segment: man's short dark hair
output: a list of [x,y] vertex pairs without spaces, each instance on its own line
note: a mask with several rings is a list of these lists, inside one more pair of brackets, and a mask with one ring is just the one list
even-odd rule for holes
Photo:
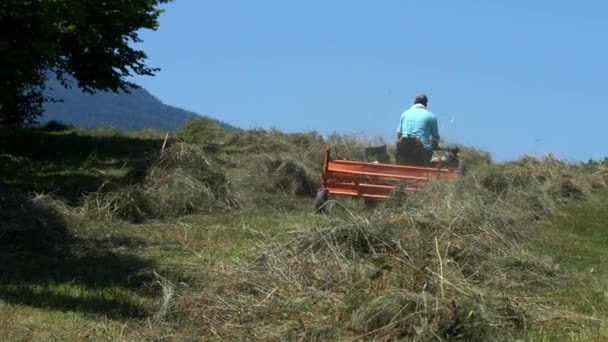
[[426,107],[428,103],[428,99],[426,95],[424,94],[419,94],[415,96],[414,104],[421,104],[425,106]]

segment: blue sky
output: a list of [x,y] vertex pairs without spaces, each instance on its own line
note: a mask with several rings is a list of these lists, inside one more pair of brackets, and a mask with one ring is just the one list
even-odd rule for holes
[[176,0],[166,6],[166,12],[161,15],[159,31],[142,31],[143,42],[140,46],[149,56],[149,65],[162,68],[156,77],[135,77],[136,81],[166,103],[211,116],[243,128],[276,128],[287,132],[315,130],[323,134],[334,132],[385,137],[392,143],[400,114],[409,107],[416,92],[426,92],[429,97],[429,108],[438,116],[441,136],[446,140],[488,150],[497,161],[550,153],[567,160],[584,160],[608,156],[608,145],[603,135],[608,125],[608,100],[605,95],[608,89],[608,3],[601,1],[466,1],[352,0],[348,1],[244,0]]

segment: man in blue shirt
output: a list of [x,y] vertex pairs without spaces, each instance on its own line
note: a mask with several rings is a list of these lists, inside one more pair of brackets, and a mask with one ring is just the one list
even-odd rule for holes
[[427,109],[428,99],[425,94],[420,94],[415,97],[413,106],[404,112],[401,116],[397,132],[397,150],[396,159],[399,164],[426,164],[430,161],[433,147],[437,146],[439,139],[438,126],[436,116]]

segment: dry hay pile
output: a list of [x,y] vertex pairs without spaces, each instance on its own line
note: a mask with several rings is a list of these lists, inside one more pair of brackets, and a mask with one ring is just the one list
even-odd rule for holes
[[201,149],[195,146],[186,144],[175,144],[163,152],[159,159],[151,168],[144,182],[144,186],[147,192],[169,216],[175,216],[197,212],[210,212],[215,210],[228,209],[238,207],[238,197],[232,186],[223,173],[209,162]]
[[467,165],[471,166],[490,165],[492,162],[491,155],[486,151],[480,150],[467,146],[456,145],[460,149],[458,154],[460,158],[466,161]]
[[[194,120],[180,131],[181,136],[197,144],[173,143],[152,163],[143,164],[136,168],[125,177],[125,184],[104,184],[99,191],[87,195],[81,209],[85,216],[94,220],[119,219],[137,223],[149,219],[171,217],[195,213],[213,212],[241,207],[258,208],[268,208],[288,210],[308,206],[318,187],[323,151],[323,139],[314,133],[304,134],[286,134],[276,131],[255,130],[242,132],[228,132],[210,120]],[[345,152],[351,160],[363,152],[362,140],[334,135],[326,141],[336,148],[336,157],[342,157]],[[236,185],[229,181],[217,164],[230,165],[241,172],[234,177]],[[211,160],[207,157],[206,146],[220,142],[222,153],[215,152]],[[252,150],[269,152],[252,154]]]
[[308,206],[318,187],[319,181],[319,173],[314,171],[313,167],[289,154],[261,154],[248,157],[242,161],[245,172],[240,177],[237,181],[242,194],[243,202],[247,207],[256,208],[295,209],[302,202],[306,202]]
[[6,244],[11,247],[20,246],[26,246],[38,251],[53,249],[57,244],[69,240],[68,227],[75,218],[71,209],[62,202],[45,195],[39,195],[32,197],[0,189],[0,245]]
[[[271,239],[259,243],[260,253],[247,264],[228,270],[208,270],[201,285],[179,293],[168,320],[201,326],[203,336],[236,340],[244,335],[263,340],[454,340],[467,341],[510,340],[522,337],[530,327],[557,328],[551,324],[559,318],[559,325],[593,323],[583,317],[552,309],[548,304],[534,299],[509,296],[507,290],[534,287],[550,288],[560,283],[578,284],[576,277],[564,272],[549,259],[532,255],[520,243],[530,221],[551,215],[557,202],[586,197],[591,189],[598,172],[576,172],[577,167],[549,159],[538,161],[525,160],[505,167],[504,175],[493,169],[483,169],[457,181],[430,184],[420,192],[401,201],[389,202],[366,214],[332,208],[329,215],[310,219],[311,229],[292,232],[293,240]],[[564,184],[572,184],[568,191],[558,191]]]
[[146,219],[154,218],[175,217],[188,214],[210,212],[235,208],[239,206],[238,195],[223,173],[208,161],[202,149],[196,146],[182,143],[176,143],[167,148],[147,170],[143,179],[143,183],[120,187],[114,187],[107,191],[103,189],[86,197],[83,207],[88,216],[98,219],[111,219],[115,218],[135,222],[140,222]]
[[182,141],[188,143],[202,145],[211,143],[218,144],[222,144],[234,134],[224,128],[217,122],[209,118],[202,118],[191,119],[186,122],[183,127],[180,128],[177,133],[177,137]]
[[[181,297],[176,306],[174,319],[191,323],[202,322],[207,334],[229,339],[247,335],[264,340],[270,339],[337,340],[362,338],[423,340],[434,339],[485,340],[500,336],[497,331],[525,321],[524,310],[519,308],[507,316],[508,305],[487,300],[476,284],[502,279],[497,275],[508,273],[507,265],[521,263],[522,258],[542,273],[553,274],[552,266],[522,255],[510,230],[503,231],[503,220],[497,217],[472,217],[457,219],[468,212],[474,212],[478,203],[469,203],[459,206],[450,200],[451,210],[446,210],[446,202],[427,212],[404,213],[394,208],[378,211],[369,218],[352,213],[344,217],[321,219],[319,228],[297,234],[293,242],[271,244],[248,266],[232,272],[210,272],[204,287]],[[510,286],[521,286],[535,277],[521,276],[519,285],[508,282]]]
[[[287,195],[298,196],[314,196],[315,192],[318,187],[318,175],[313,172],[310,167],[295,159],[288,156],[284,157],[279,156],[275,157],[268,155],[261,155],[251,159],[250,168],[250,175],[252,182],[258,183],[260,186],[264,187],[267,192],[279,192]],[[256,177],[259,180],[255,181]]]
[[142,187],[137,185],[121,187],[113,187],[114,189],[106,191],[103,187],[98,192],[87,194],[84,199],[83,204],[79,209],[86,218],[90,220],[100,221],[117,219],[137,223],[141,222],[149,218],[157,217],[158,214],[156,205],[146,193]]
[[519,208],[522,212],[535,219],[546,217],[554,214],[556,205],[566,200],[579,200],[587,198],[593,189],[607,186],[602,174],[603,167],[587,168],[561,161],[551,156],[540,159],[525,157],[517,161],[501,165],[494,165],[481,168],[472,175],[483,188],[489,191],[501,201],[515,205],[525,203],[525,207]]
[[268,131],[261,129],[254,130],[248,130],[232,136],[227,145],[229,145],[232,152],[249,154],[268,153],[277,153],[289,151],[292,147],[285,138],[285,134],[275,131]]

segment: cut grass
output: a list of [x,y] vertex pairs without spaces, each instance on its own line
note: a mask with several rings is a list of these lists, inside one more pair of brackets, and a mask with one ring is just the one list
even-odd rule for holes
[[[40,263],[37,269],[14,265],[27,274],[40,274],[41,270],[54,281],[13,281],[0,285],[4,304],[0,305],[0,336],[11,340],[34,339],[110,339],[117,340],[164,339],[186,339],[200,336],[201,331],[195,322],[184,322],[177,324],[150,321],[153,313],[159,306],[160,290],[154,281],[129,289],[128,285],[88,286],[81,283],[99,283],[101,279],[116,279],[119,270],[99,259],[86,263],[88,272],[81,273],[69,263],[45,262],[41,259],[30,259],[33,265]],[[142,225],[123,224],[90,226],[75,232],[75,237],[81,241],[96,241],[98,248],[109,249],[116,253],[128,253],[150,262],[147,271],[154,270],[166,277],[181,291],[181,295],[196,298],[199,284],[190,290],[179,282],[190,287],[202,281],[210,270],[235,271],[254,260],[260,244],[269,239],[276,241],[290,241],[294,236],[288,232],[304,231],[323,222],[325,218],[303,213],[237,212],[185,217],[173,222],[153,222]],[[561,216],[549,223],[539,225],[530,231],[534,233],[533,248],[540,253],[550,255],[561,262],[565,268],[595,270],[591,275],[599,282],[603,280],[605,292],[607,273],[605,262],[608,253],[601,248],[607,235],[597,231],[606,216],[597,216],[597,220],[586,220],[602,211],[602,200],[593,198],[593,210],[582,202],[570,204],[560,209],[565,213],[577,213],[576,218]],[[577,313],[602,320],[606,320],[606,301],[590,297],[589,289],[574,290],[558,289],[528,291],[525,295],[538,302],[554,302],[567,314]],[[605,326],[592,320],[589,327],[564,326],[560,332],[559,322],[546,329],[531,333],[524,339],[538,341],[569,340],[601,340],[607,333]],[[314,296],[305,301],[319,301],[318,308],[328,307],[324,318],[317,312],[294,308],[289,311],[298,312],[304,324],[331,321],[332,298]],[[361,320],[371,314],[371,307],[366,311],[353,309],[353,319]],[[328,327],[317,326],[316,336],[336,336],[329,333]],[[264,289],[257,302],[261,302],[273,289]],[[144,290],[149,286],[156,287],[153,296],[146,295]],[[275,294],[265,301],[269,305],[280,304],[274,298]],[[4,269],[3,274],[14,274],[14,270]],[[57,281],[56,275],[61,275],[65,281]],[[380,315],[369,322],[381,320]],[[307,336],[315,336],[313,331],[309,331]],[[282,333],[278,332],[275,338],[279,339]],[[404,294],[395,293],[399,299]],[[575,257],[584,253],[585,258]],[[140,317],[142,311],[149,314]],[[378,297],[378,303],[385,297]],[[588,224],[581,220],[593,221]]]
[[45,132],[40,130],[0,128],[0,186],[23,192],[51,193],[73,204],[80,200],[83,193],[95,191],[106,181],[114,182],[121,179],[136,160],[149,158],[159,152],[163,141],[151,136],[147,133],[139,137],[135,133],[125,134],[104,130],[92,130],[88,131],[72,129],[60,132]]
[[0,317],[0,339],[69,340],[83,338],[122,340],[145,339],[191,339],[198,335],[196,325],[175,326],[166,322],[155,322],[151,319],[160,306],[159,298],[162,291],[158,282],[151,274],[157,272],[174,284],[192,285],[201,281],[209,270],[234,270],[254,259],[257,245],[269,235],[277,236],[288,230],[298,230],[318,220],[318,216],[307,213],[283,214],[240,212],[231,214],[189,216],[173,222],[152,222],[142,225],[124,223],[93,225],[74,231],[72,245],[76,252],[87,252],[88,258],[70,254],[65,256],[31,254],[20,250],[4,250],[2,259],[5,263],[0,270]]
[[[491,166],[454,185],[435,183],[414,197],[362,212],[357,206],[332,203],[328,216],[309,214],[311,198],[297,198],[294,191],[257,194],[260,204],[250,208],[167,218],[139,223],[83,219],[76,224],[69,222],[70,209],[42,197],[30,202],[33,208],[42,203],[39,213],[57,211],[69,219],[53,221],[61,235],[51,249],[44,252],[30,245],[7,243],[0,251],[0,318],[0,339],[110,339],[114,340],[227,338],[280,339],[288,338],[306,340],[407,338],[426,340],[434,338],[476,340],[490,339],[589,339],[606,337],[606,300],[608,271],[604,249],[607,239],[601,223],[608,221],[604,204],[606,194],[587,195],[592,183],[582,171],[553,159],[525,160],[506,166]],[[207,156],[229,180],[241,180],[250,159],[243,158],[257,149],[276,158],[296,160],[314,176],[321,142],[314,134],[288,135],[273,131],[242,132],[236,137],[218,129],[214,134],[223,142],[197,141],[198,146],[186,146],[197,153],[178,159],[177,166]],[[107,174],[114,175],[120,170],[112,158],[130,158],[128,142],[134,137],[119,136],[125,150],[117,154],[114,132],[92,132],[93,140],[55,133],[31,138],[38,143],[60,136],[60,141],[85,142],[66,155],[78,157],[67,164],[57,155],[49,157],[34,153],[16,159],[33,177],[66,175],[66,180],[108,163]],[[333,142],[348,155],[356,158],[360,140],[333,136]],[[86,154],[75,150],[101,138],[104,151]],[[38,229],[15,232],[17,242],[39,234],[49,225],[42,223]],[[65,190],[69,182],[51,183],[40,177],[42,189]],[[122,199],[120,184],[108,191]],[[190,137],[204,136],[193,126]],[[280,174],[268,172],[265,182]],[[192,168],[212,176],[199,167],[200,162]],[[17,222],[39,222],[34,218]],[[260,181],[255,175],[246,181]],[[148,132],[145,137],[160,138]]]
[[530,339],[542,341],[552,340],[575,341],[603,341],[608,340],[608,202],[608,192],[600,191],[587,201],[570,203],[561,207],[559,215],[553,220],[535,225],[528,232],[529,249],[539,254],[547,255],[561,265],[564,271],[577,275],[577,280],[553,289],[526,288],[525,295],[535,298],[540,298],[553,303],[564,311],[562,316],[579,315],[588,323],[575,326],[565,326],[556,321],[553,328],[533,333]]

